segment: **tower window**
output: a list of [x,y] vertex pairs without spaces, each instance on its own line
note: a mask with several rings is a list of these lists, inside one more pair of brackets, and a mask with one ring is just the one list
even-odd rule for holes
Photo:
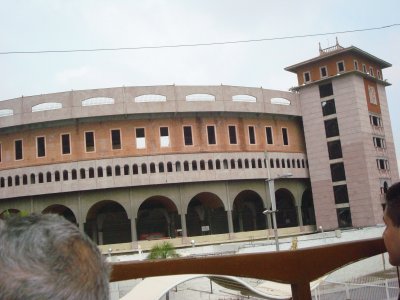
[[115,150],[121,149],[122,148],[121,143],[121,133],[119,129],[114,129],[116,130],[111,130],[111,131],[112,149]]
[[168,147],[170,146],[169,129],[168,127],[160,127],[160,147]]
[[343,163],[335,163],[330,165],[331,170],[332,182],[342,181],[346,180],[344,165]]
[[326,120],[324,122],[325,127],[326,137],[328,138],[336,136],[339,136],[339,130],[338,123],[336,118],[332,119]]
[[367,73],[366,65],[364,63],[362,66],[362,71],[365,73]]
[[250,126],[248,127],[249,139],[249,143],[252,145],[256,144],[255,133],[255,128],[254,126]]
[[46,155],[45,146],[45,137],[37,137],[36,144],[37,142],[37,157],[44,157]]
[[358,61],[356,60],[354,60],[354,68],[355,70],[359,70]]
[[62,154],[69,154],[71,153],[70,142],[70,135],[68,134],[62,134],[61,137],[61,142]]
[[207,125],[207,130],[208,144],[211,145],[215,145],[216,143],[216,139],[215,126],[213,125],[209,125],[208,127]]
[[230,145],[231,144],[237,144],[237,143],[236,126],[235,126],[231,125],[233,126],[228,126],[229,138]]
[[19,160],[23,159],[23,144],[22,140],[15,140],[14,144],[15,150],[15,160]]
[[86,152],[91,152],[95,151],[95,147],[94,132],[90,131],[91,132],[85,132],[85,142]]
[[319,89],[320,97],[321,98],[327,97],[333,95],[333,90],[332,83],[326,83],[328,84],[319,85]]
[[335,141],[327,142],[328,148],[329,159],[333,160],[334,159],[342,158],[342,151],[340,139]]
[[378,79],[382,80],[382,78],[381,71],[379,70],[377,70],[377,75]]
[[322,109],[323,115],[324,116],[333,115],[331,114],[336,114],[335,102],[334,99],[330,99],[332,100],[329,100],[321,102]]
[[380,117],[372,115],[370,115],[370,121],[371,125],[381,127],[382,125],[382,121]]
[[327,71],[327,67],[325,66],[321,67],[320,68],[320,72],[321,78],[327,77],[328,75]]
[[311,75],[309,71],[305,72],[304,71],[303,76],[304,82],[310,82],[311,80]]
[[385,140],[383,138],[377,137],[373,137],[373,142],[375,147],[378,148],[382,148],[380,149],[386,148]]
[[337,69],[339,73],[344,72],[345,70],[345,66],[343,61],[339,61],[338,63],[337,61]]
[[184,126],[183,128],[184,140],[184,144],[187,146],[193,145],[192,128],[191,126]]
[[378,159],[376,160],[377,164],[377,168],[380,170],[389,170],[389,164],[387,160],[385,159]]
[[136,148],[138,149],[142,149],[146,148],[145,133],[145,129],[143,128],[136,128],[135,132],[136,136]]
[[351,227],[352,225],[352,221],[350,209],[349,207],[345,207],[343,208],[338,208],[337,211],[337,215],[339,227],[342,228]]
[[349,203],[349,200],[347,186],[346,184],[342,185],[333,186],[334,196],[335,200],[335,204],[338,204]]
[[286,128],[282,128],[282,133],[283,145],[289,145],[288,138],[288,129]]
[[372,66],[371,68],[370,66],[369,71],[370,76],[374,77],[374,72]]
[[268,144],[273,144],[273,138],[272,131],[272,127],[267,127],[265,128],[266,134],[267,145]]

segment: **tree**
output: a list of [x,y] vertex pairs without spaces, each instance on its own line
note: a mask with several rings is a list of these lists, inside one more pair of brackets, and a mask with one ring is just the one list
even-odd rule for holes
[[163,242],[161,245],[159,244],[154,245],[150,250],[150,252],[147,258],[150,259],[165,259],[169,258],[180,257],[179,256],[171,242]]

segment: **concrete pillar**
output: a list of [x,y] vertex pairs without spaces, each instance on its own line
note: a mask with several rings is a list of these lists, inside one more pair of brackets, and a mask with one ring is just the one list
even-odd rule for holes
[[131,221],[131,232],[132,242],[134,242],[138,240],[137,237],[136,220],[136,218],[132,217],[130,221]]
[[298,223],[300,224],[298,224],[302,229],[303,225],[303,221],[302,216],[301,206],[296,206],[297,215],[298,219]]
[[180,218],[181,216],[181,221],[182,237],[182,243],[187,243],[188,241],[187,231],[186,218],[186,214],[182,213],[181,212]]
[[228,226],[229,234],[230,236],[234,234],[233,221],[232,214],[232,210],[228,209],[230,210],[227,210]]

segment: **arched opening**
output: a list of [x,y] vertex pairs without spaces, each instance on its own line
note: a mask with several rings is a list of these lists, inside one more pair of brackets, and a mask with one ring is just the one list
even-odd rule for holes
[[71,209],[63,205],[55,204],[50,206],[49,206],[42,211],[43,214],[48,214],[48,213],[61,215],[62,216],[69,221],[77,225],[77,221],[75,216]]
[[181,224],[176,205],[175,205],[171,199],[163,196],[154,196],[145,200],[140,206],[138,211],[137,226],[137,234],[139,240],[149,240],[165,238],[173,238],[177,236],[177,229],[181,229]]
[[138,173],[138,165],[136,164],[135,163],[132,167],[132,171],[133,175],[137,175]]
[[210,160],[208,160],[208,170],[213,170],[213,162],[210,158]]
[[46,182],[52,182],[52,177],[51,172],[48,171],[46,174]]
[[206,192],[198,194],[190,200],[188,207],[186,218],[188,236],[193,236],[213,234],[220,234],[228,232],[227,214],[223,203],[219,197],[212,193]]
[[35,184],[36,181],[35,174],[31,173],[30,176],[30,182],[31,184]]
[[111,166],[107,166],[106,169],[106,175],[107,177],[111,177],[112,175],[112,167]]
[[[72,169],[71,174],[71,176],[72,180],[76,180],[77,178],[77,170],[76,169]],[[39,177],[39,183],[40,181],[40,175]]]
[[19,186],[20,184],[20,176],[16,175],[15,176],[14,178],[15,186]]
[[131,223],[125,210],[119,203],[111,200],[103,200],[93,205],[88,212],[85,225],[85,233],[96,243],[100,245],[104,244],[125,243],[132,241],[131,230]]
[[59,182],[60,180],[60,172],[59,171],[55,171],[54,176],[56,182]]
[[244,161],[245,168],[248,169],[249,167],[249,161],[250,160],[246,159]]
[[65,170],[63,172],[63,181],[67,181],[68,179],[68,172],[69,171]]
[[123,168],[124,168],[124,175],[129,175],[129,165],[125,164]]
[[164,163],[163,162],[159,162],[158,167],[159,173],[164,173]]
[[9,216],[16,215],[20,214],[20,210],[16,209],[8,209],[4,211],[0,214],[0,219],[4,219],[8,217]]
[[141,173],[143,174],[147,174],[147,165],[144,163],[142,163],[141,168]]
[[115,171],[115,176],[121,176],[121,167],[118,165],[116,165],[114,169]]
[[173,163],[169,162],[167,164],[167,172],[173,172],[173,169],[172,164]]
[[180,161],[176,161],[175,165],[176,171],[176,172],[180,172],[181,170],[181,165]]
[[151,162],[153,163],[150,163],[150,173],[156,173],[156,170],[155,163]]
[[43,183],[44,181],[44,176],[42,172],[41,171],[38,175],[38,181],[39,183]]
[[307,189],[303,192],[302,199],[302,203],[301,207],[302,215],[303,225],[316,225],[315,211],[314,208],[313,199],[311,189]]
[[200,160],[200,170],[205,170],[205,161],[204,160]]
[[80,171],[80,177],[81,179],[85,179],[86,177],[86,173],[84,168],[81,168]]
[[189,165],[188,161],[184,161],[183,166],[184,164],[184,171],[189,171]]
[[266,220],[263,214],[264,208],[263,202],[260,196],[255,192],[250,190],[246,190],[239,193],[236,197],[233,204],[233,210],[232,214],[233,220],[234,231],[237,232],[249,231],[266,229]]
[[94,178],[95,174],[94,172],[94,168],[90,167],[89,170],[89,178]]
[[298,221],[294,198],[291,192],[286,189],[282,188],[276,191],[275,194],[277,211],[276,215],[278,228],[294,227],[298,225]]

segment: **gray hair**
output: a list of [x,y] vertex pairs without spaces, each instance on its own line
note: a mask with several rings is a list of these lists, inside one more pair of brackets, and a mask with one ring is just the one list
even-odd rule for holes
[[27,299],[35,300],[44,299],[58,299],[71,300],[75,299],[96,300],[104,300],[109,299],[109,278],[110,268],[101,254],[98,248],[86,235],[82,234],[76,226],[60,216],[51,214],[39,215],[34,214],[26,217],[13,217],[0,221],[0,299],[18,300]]

